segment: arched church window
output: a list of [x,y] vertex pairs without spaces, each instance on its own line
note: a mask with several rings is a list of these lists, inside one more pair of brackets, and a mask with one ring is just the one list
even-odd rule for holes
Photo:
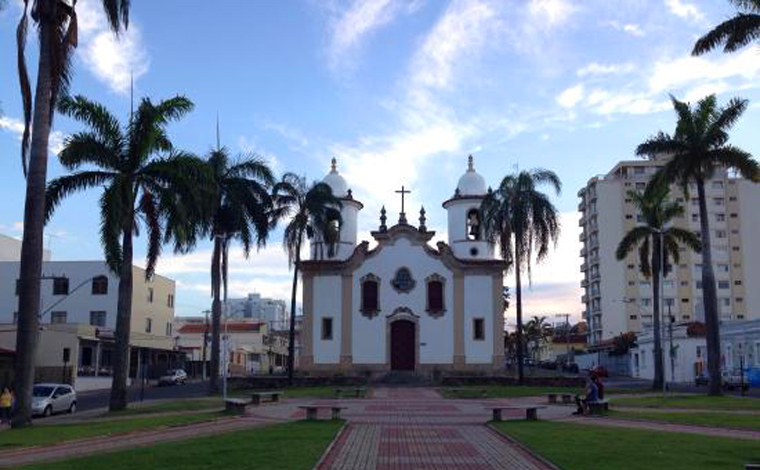
[[413,278],[410,270],[405,267],[397,269],[394,279],[390,282],[394,289],[401,293],[407,293],[414,289],[416,282]]
[[445,312],[445,278],[437,274],[434,274],[426,278],[426,311],[432,316],[442,316]]
[[361,293],[360,310],[363,315],[370,317],[377,315],[380,310],[379,299],[379,294],[380,278],[372,274],[367,274],[361,278],[360,282],[361,288]]
[[480,213],[478,209],[471,209],[467,214],[467,218],[466,222],[467,226],[467,240],[481,240],[481,218]]

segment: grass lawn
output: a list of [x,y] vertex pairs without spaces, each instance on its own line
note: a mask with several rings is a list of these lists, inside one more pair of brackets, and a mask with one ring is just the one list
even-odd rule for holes
[[[444,387],[437,389],[444,398],[514,398],[536,396],[540,396],[549,393],[564,393],[577,394],[583,391],[581,388],[557,387],[525,386],[483,385],[485,386],[478,386]],[[458,389],[462,392],[453,392]],[[482,394],[485,390],[485,396]]]
[[493,424],[495,428],[523,443],[533,451],[566,470],[649,470],[653,469],[686,470],[696,469],[707,470],[731,470],[742,469],[746,463],[760,463],[760,446],[757,441],[617,428],[613,429],[588,425],[542,421],[531,422],[523,421],[507,421]]
[[676,395],[665,399],[658,397],[622,398],[613,400],[613,405],[634,407],[657,408],[707,409],[714,410],[760,410],[760,399],[754,398],[747,398],[728,396],[721,396],[715,397],[704,395]]
[[730,428],[754,430],[760,430],[760,415],[752,414],[730,414],[713,412],[705,413],[683,412],[631,411],[622,411],[612,410],[607,415],[613,418],[624,419],[654,421],[681,424],[695,425],[725,428]]
[[226,469],[299,470],[313,468],[342,425],[342,421],[322,421],[312,422],[300,421],[269,426],[262,428],[234,432],[208,437],[204,437],[178,442],[168,443],[53,463],[29,466],[24,468],[46,470],[99,470],[105,468],[112,470],[156,469],[169,470],[174,469],[189,470]]
[[160,402],[161,403],[133,407],[120,411],[107,413],[102,416],[117,416],[138,415],[160,413],[198,411],[216,409],[220,409],[224,407],[223,401],[218,398],[201,398],[199,399],[182,399]]
[[201,412],[203,413],[169,416],[147,417],[118,420],[94,420],[90,422],[73,424],[34,425],[25,428],[0,432],[0,450],[28,446],[48,444],[77,439],[127,433],[132,431],[153,429],[165,426],[175,426],[200,421],[218,419],[230,416],[223,412]]

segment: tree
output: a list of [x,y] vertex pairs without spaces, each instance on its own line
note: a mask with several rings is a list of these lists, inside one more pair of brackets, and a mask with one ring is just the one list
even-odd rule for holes
[[701,251],[701,244],[698,237],[690,231],[672,226],[674,219],[683,217],[684,209],[680,204],[668,200],[669,188],[667,184],[650,184],[645,192],[629,191],[627,197],[630,198],[641,214],[643,222],[626,233],[616,249],[616,258],[621,262],[638,247],[641,273],[646,277],[652,279],[653,305],[654,361],[654,374],[653,389],[658,390],[662,389],[664,378],[661,331],[660,290],[660,275],[667,277],[673,265],[679,262],[679,244],[685,244],[697,253]]
[[532,316],[534,317],[525,324],[525,331],[524,333],[527,344],[533,343],[532,352],[533,360],[534,362],[539,360],[539,355],[542,344],[553,335],[553,328],[547,321],[546,316]]
[[[40,307],[40,288],[43,253],[43,240],[45,213],[45,193],[50,133],[57,99],[66,93],[71,77],[71,51],[77,44],[77,19],[74,2],[66,0],[24,0],[24,9],[17,28],[17,60],[24,115],[24,129],[22,137],[21,154],[22,166],[27,183],[25,200],[22,245],[19,272],[18,326],[16,340],[15,387],[17,399],[12,423],[14,428],[31,424],[31,407]],[[39,46],[36,89],[33,101],[25,56],[27,31],[30,17],[37,27]],[[101,0],[109,24],[115,33],[128,26],[130,0]]]
[[[74,173],[52,180],[47,189],[45,219],[49,219],[62,200],[72,193],[90,188],[103,187],[100,203],[101,220],[100,235],[106,261],[110,269],[119,276],[119,283],[113,364],[113,380],[109,406],[112,411],[123,409],[127,406],[126,388],[129,365],[129,347],[133,284],[133,238],[141,224],[145,226],[148,244],[146,264],[146,278],[152,277],[163,242],[174,241],[175,251],[183,251],[195,243],[195,234],[190,228],[195,212],[208,198],[202,161],[191,155],[174,151],[165,129],[168,123],[179,119],[194,107],[189,100],[180,96],[154,104],[147,98],[143,99],[130,122],[123,132],[118,120],[102,105],[78,96],[62,99],[59,108],[60,112],[86,124],[89,131],[74,134],[67,138],[59,158],[63,166]],[[94,165],[97,170],[79,168]]]
[[292,384],[294,371],[296,302],[297,285],[301,250],[306,238],[323,240],[327,246],[329,258],[333,256],[335,247],[339,239],[339,233],[342,220],[340,209],[342,205],[340,199],[334,195],[330,186],[325,183],[318,182],[309,186],[304,178],[292,173],[286,173],[276,185],[274,191],[278,217],[286,217],[290,219],[284,231],[283,244],[288,255],[289,265],[294,268],[292,287],[288,350],[288,379]]
[[273,206],[273,200],[270,193],[275,181],[271,170],[265,162],[251,155],[243,155],[233,163],[226,148],[221,147],[211,151],[206,162],[207,170],[213,185],[213,194],[210,200],[205,220],[200,220],[200,231],[211,237],[213,244],[211,267],[212,313],[212,339],[210,373],[210,392],[215,393],[219,391],[221,321],[222,305],[220,292],[223,286],[225,301],[226,299],[228,272],[228,249],[231,242],[235,239],[242,244],[245,256],[249,256],[251,248],[255,244],[257,248],[264,246],[275,221],[271,219]]
[[502,258],[506,261],[508,270],[514,269],[516,282],[515,294],[517,327],[517,345],[518,379],[521,384],[524,380],[522,304],[522,290],[521,279],[523,270],[526,270],[530,281],[532,255],[536,251],[536,262],[542,261],[548,254],[550,244],[558,241],[560,226],[557,210],[546,195],[538,190],[538,186],[547,184],[553,188],[558,195],[561,191],[561,183],[558,176],[552,171],[540,169],[529,170],[505,176],[496,191],[489,191],[481,204],[481,211],[483,215],[485,237],[495,242],[498,240]]
[[760,167],[748,152],[730,144],[728,132],[746,110],[748,102],[742,99],[733,99],[724,107],[718,107],[715,95],[710,95],[692,106],[671,97],[678,119],[675,132],[671,135],[661,132],[638,146],[636,155],[654,158],[668,158],[667,162],[653,178],[654,182],[661,180],[663,184],[679,184],[688,198],[689,183],[695,183],[698,195],[702,252],[702,288],[707,332],[706,338],[710,381],[710,395],[720,395],[721,377],[719,323],[715,278],[712,260],[711,240],[705,188],[705,183],[719,171],[733,170],[745,178],[756,181],[760,180]]
[[695,43],[692,52],[694,56],[702,55],[723,45],[723,52],[728,53],[734,52],[760,38],[760,0],[728,0],[738,8],[739,12],[736,16],[719,24]]

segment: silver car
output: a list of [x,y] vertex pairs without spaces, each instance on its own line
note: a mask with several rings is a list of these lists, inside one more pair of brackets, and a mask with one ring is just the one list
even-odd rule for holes
[[169,385],[184,385],[187,379],[187,375],[185,371],[181,369],[171,369],[166,372],[166,374],[160,377],[158,381],[158,386]]
[[65,412],[72,413],[76,412],[76,391],[68,384],[40,383],[35,385],[33,389],[32,414],[40,416],[49,416],[55,413]]

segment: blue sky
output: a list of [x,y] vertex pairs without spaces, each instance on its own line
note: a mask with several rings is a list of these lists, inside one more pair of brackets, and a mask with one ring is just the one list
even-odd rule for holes
[[[108,32],[96,0],[79,0],[80,44],[76,54],[72,91],[102,102],[124,120],[129,112],[129,71],[135,75],[135,95],[159,99],[183,93],[197,104],[194,112],[169,130],[177,147],[202,154],[213,145],[216,115],[220,115],[222,143],[236,152],[254,152],[269,160],[277,171],[296,171],[314,179],[324,176],[334,155],[357,198],[366,204],[359,218],[362,235],[376,227],[379,208],[384,203],[392,215],[401,204],[392,191],[403,184],[413,189],[409,213],[425,204],[429,225],[445,236],[446,218],[440,203],[451,195],[471,153],[476,157],[476,167],[492,186],[515,168],[547,167],[559,173],[565,189],[556,202],[563,215],[563,239],[545,264],[534,271],[534,287],[526,296],[528,314],[580,313],[577,192],[591,176],[608,171],[619,159],[631,159],[636,145],[659,129],[672,130],[674,120],[667,93],[692,101],[714,91],[722,101],[740,95],[760,104],[760,49],[752,47],[732,55],[716,53],[697,59],[688,55],[695,39],[734,12],[728,1],[717,0],[391,0],[252,2],[194,2],[191,10],[184,1],[134,2],[129,32],[117,40]],[[0,16],[0,56],[7,65],[0,70],[0,170],[3,196],[0,200],[0,232],[20,236],[24,188],[19,159],[20,100],[16,77],[14,33],[20,11],[16,0]],[[68,199],[47,227],[55,260],[101,258],[98,237],[97,190]],[[246,260],[235,250],[231,286],[233,296],[252,291],[283,298],[288,297],[290,278],[278,232],[265,249]],[[178,280],[177,313],[190,315],[208,308],[210,246],[205,242],[191,255],[173,256],[167,249],[157,271]],[[759,155],[760,107],[753,103],[733,134],[733,142]],[[54,151],[79,124],[58,117],[52,141]],[[34,72],[36,41],[30,41],[29,58]],[[49,176],[63,172],[53,157]],[[137,242],[137,260],[145,254],[143,239]]]

